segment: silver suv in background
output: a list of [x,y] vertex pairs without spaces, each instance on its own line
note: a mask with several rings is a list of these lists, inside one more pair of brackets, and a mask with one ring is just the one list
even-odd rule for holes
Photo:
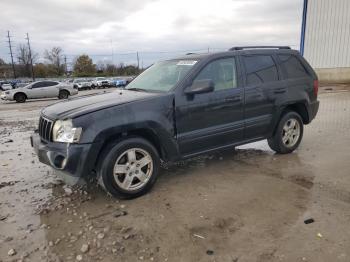
[[84,90],[91,89],[92,83],[92,82],[86,79],[73,79],[75,80],[71,83],[73,83],[73,86],[76,90],[77,88],[80,92],[80,90]]
[[109,80],[105,77],[96,77],[92,82],[92,86],[90,87],[95,88],[103,88],[111,86],[111,84]]
[[78,90],[73,88],[72,84],[65,83],[61,83],[56,81],[37,81],[23,87],[5,91],[1,94],[0,98],[3,100],[13,101],[14,100],[19,103],[24,103],[27,99],[50,98],[58,97],[60,99],[67,99],[69,96],[78,94]]

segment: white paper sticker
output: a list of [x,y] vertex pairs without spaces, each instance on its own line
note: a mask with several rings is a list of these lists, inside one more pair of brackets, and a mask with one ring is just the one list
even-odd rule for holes
[[183,65],[192,66],[198,62],[195,60],[182,60],[178,62],[177,65]]

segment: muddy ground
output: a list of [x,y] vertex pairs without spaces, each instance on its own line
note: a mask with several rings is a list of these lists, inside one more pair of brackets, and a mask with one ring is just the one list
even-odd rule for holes
[[[316,120],[305,128],[304,138],[298,150],[290,155],[276,155],[268,147],[265,141],[240,147],[233,151],[210,155],[166,166],[154,188],[149,194],[134,200],[122,201],[109,197],[99,188],[94,186],[73,190],[63,185],[50,168],[38,162],[29,143],[29,135],[37,127],[39,109],[58,100],[45,100],[26,103],[22,105],[0,101],[0,261],[194,261],[350,261],[350,93],[336,88],[332,90],[326,90],[319,98],[321,102],[320,110]],[[304,224],[306,219],[313,219],[314,223]]]

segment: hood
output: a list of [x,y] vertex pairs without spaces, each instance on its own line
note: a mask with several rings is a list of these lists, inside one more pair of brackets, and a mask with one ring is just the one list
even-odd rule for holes
[[72,118],[86,114],[103,109],[127,103],[152,97],[161,95],[161,93],[152,93],[133,91],[125,90],[106,93],[105,92],[97,94],[89,95],[72,99],[67,100],[63,102],[59,102],[54,104],[47,107],[42,110],[42,114],[46,116],[51,119],[59,119]]

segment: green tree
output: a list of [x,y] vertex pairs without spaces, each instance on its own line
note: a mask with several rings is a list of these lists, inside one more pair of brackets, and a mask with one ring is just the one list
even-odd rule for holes
[[96,72],[96,67],[93,63],[91,58],[87,55],[83,54],[85,55],[81,55],[75,60],[74,65],[74,75],[79,76],[91,76],[95,74]]

